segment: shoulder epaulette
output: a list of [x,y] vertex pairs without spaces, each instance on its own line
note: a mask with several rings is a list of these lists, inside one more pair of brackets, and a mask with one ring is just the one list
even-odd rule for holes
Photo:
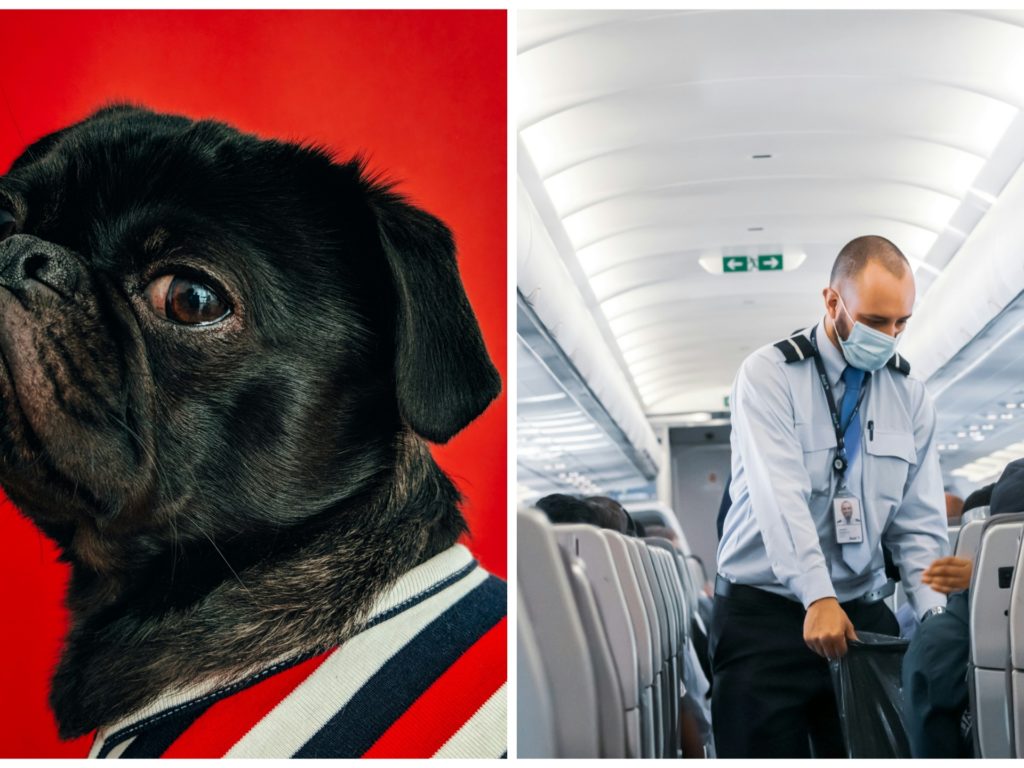
[[887,366],[905,376],[909,375],[911,367],[907,360],[897,353],[887,361]]
[[809,339],[805,336],[801,334],[797,334],[791,337],[775,343],[774,346],[781,351],[784,356],[786,363],[793,363],[812,358],[815,354],[815,350]]

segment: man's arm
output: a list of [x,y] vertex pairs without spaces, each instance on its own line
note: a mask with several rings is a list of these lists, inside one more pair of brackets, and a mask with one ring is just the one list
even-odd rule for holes
[[817,600],[836,595],[809,508],[811,482],[804,460],[803,449],[794,425],[794,406],[784,373],[778,364],[765,355],[757,354],[746,359],[738,372],[731,401],[733,428],[747,484],[751,507],[761,533],[773,572],[778,580],[807,607]]
[[748,358],[741,367],[733,391],[733,427],[747,482],[751,506],[761,533],[773,572],[778,580],[799,599],[807,610],[804,626],[804,641],[813,651],[827,658],[839,658],[847,652],[846,639],[857,639],[852,624],[838,602],[809,507],[811,480],[804,462],[803,448],[796,432],[792,397],[781,367],[766,356],[755,355]]
[[949,555],[948,527],[946,522],[943,484],[937,449],[934,442],[936,419],[934,405],[922,386],[917,394],[918,400],[913,414],[914,434],[917,464],[910,467],[901,503],[883,538],[901,572],[902,582],[919,618],[931,608],[947,604],[945,595],[929,587],[923,579],[924,571],[937,559]]

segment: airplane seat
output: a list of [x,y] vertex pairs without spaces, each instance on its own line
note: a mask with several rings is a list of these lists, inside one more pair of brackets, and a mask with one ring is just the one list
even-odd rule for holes
[[530,617],[520,592],[517,596],[517,693],[519,704],[519,712],[516,718],[518,757],[527,758],[547,758],[556,756],[556,741],[550,687],[536,641]]
[[[712,677],[710,662],[707,650],[707,645],[709,626],[704,620],[698,607],[697,614],[692,614],[689,625],[690,633],[695,650],[695,655],[706,680],[710,681]],[[684,587],[689,579],[688,569],[683,555],[676,553],[677,568],[684,581]]]
[[629,613],[629,623],[636,641],[638,685],[639,692],[640,756],[646,758],[654,756],[656,739],[654,701],[654,689],[657,667],[655,645],[656,628],[651,624],[643,591],[631,555],[632,546],[627,538],[609,530],[599,530],[610,550]]
[[[704,694],[698,690],[689,690],[700,688],[696,683],[695,671],[699,668],[699,663],[694,654],[691,636],[691,622],[683,584],[678,568],[674,548],[662,546],[667,542],[651,542],[658,547],[654,551],[659,555],[670,591],[676,607],[677,621],[679,627],[677,665],[677,714],[681,716],[683,704],[679,697],[689,695],[699,707],[701,702],[698,698]],[[680,730],[677,734],[676,747],[680,756],[682,751],[682,734]],[[680,728],[678,718],[675,727]]]
[[953,549],[953,554],[958,557],[973,559],[977,553],[980,542],[981,531],[988,517],[984,518],[977,518],[962,524],[957,537],[956,545]]
[[[686,617],[686,636],[681,657],[684,691],[689,700],[687,705],[693,712],[702,731],[705,751],[708,756],[713,756],[714,750],[710,726],[711,722],[710,702],[707,696],[711,680],[710,661],[707,657],[706,627],[699,611]],[[683,582],[689,575],[684,556],[674,550],[669,553],[671,565],[675,566],[675,579],[682,589],[686,589]]]
[[947,531],[950,544],[950,551],[955,552],[956,550],[959,533],[961,529],[961,525],[958,524],[954,525],[949,525]]
[[1024,544],[1019,549],[1014,570],[1009,598],[1008,635],[1009,650],[1008,693],[1008,718],[1012,757],[1019,758],[1024,757]]
[[628,553],[641,590],[651,632],[653,677],[651,711],[653,724],[654,738],[653,757],[663,757],[664,735],[663,688],[665,675],[664,670],[667,658],[667,628],[663,628],[664,622],[663,611],[659,611],[651,581],[640,554],[643,543],[633,538],[624,539]]
[[596,686],[598,713],[598,720],[592,724],[597,730],[601,758],[626,758],[625,706],[610,647],[584,561],[563,547],[561,553],[565,562],[590,655]]
[[693,568],[700,570],[699,565],[689,556],[685,554],[680,554],[683,560],[683,568],[685,572],[683,579],[685,594],[691,616],[696,614],[698,610],[698,601],[701,581],[693,576]]
[[654,537],[646,539],[648,544],[664,555],[671,590],[680,610],[681,636],[684,641],[689,638],[691,622],[693,617],[691,609],[690,597],[687,591],[687,585],[682,574],[677,557],[679,553],[671,543],[664,539]]
[[960,528],[972,521],[977,520],[983,520],[991,516],[990,505],[983,505],[981,506],[974,507],[962,513],[960,520]]
[[674,680],[673,660],[675,648],[673,641],[673,630],[670,611],[665,594],[651,551],[644,541],[637,540],[637,550],[651,588],[656,610],[658,614],[662,647],[661,705],[660,710],[662,721],[661,742],[661,757],[674,757],[670,746],[674,730],[672,712],[673,702],[678,701],[677,686]]
[[1018,558],[1024,526],[1024,513],[991,516],[982,523],[970,592],[970,654],[969,689],[974,720],[976,755],[983,758],[1004,758],[1010,756],[1009,730],[1007,720],[1006,680],[1009,655],[1009,614],[1012,577]]
[[564,551],[571,553],[583,561],[596,604],[603,634],[608,643],[618,689],[617,694],[621,705],[620,718],[624,724],[623,757],[641,757],[640,734],[640,689],[638,644],[626,598],[613,555],[605,534],[618,535],[589,525],[575,524],[561,524],[553,526],[556,538]]
[[518,558],[517,580],[519,591],[531,623],[552,704],[556,757],[598,757],[600,752],[597,730],[599,719],[596,684],[588,643],[562,556],[547,518],[536,510],[520,509],[517,516]]
[[683,669],[683,650],[685,646],[685,636],[683,631],[678,586],[672,579],[666,560],[671,556],[659,547],[649,546],[648,549],[666,608],[669,630],[669,655],[668,676],[666,682],[666,754],[670,757],[677,757],[681,741],[679,729],[680,717],[680,687]]

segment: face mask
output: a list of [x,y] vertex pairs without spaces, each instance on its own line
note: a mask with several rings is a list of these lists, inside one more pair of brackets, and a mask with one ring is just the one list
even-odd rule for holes
[[[868,327],[859,322],[855,322],[843,306],[843,311],[853,324],[852,329],[847,339],[843,340],[837,330],[836,334],[846,361],[855,368],[866,371],[876,371],[884,367],[895,352],[899,339]],[[842,299],[840,295],[840,304]]]

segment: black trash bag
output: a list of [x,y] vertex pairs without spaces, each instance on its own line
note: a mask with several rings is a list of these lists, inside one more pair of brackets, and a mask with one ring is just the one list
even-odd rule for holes
[[911,754],[904,721],[901,670],[904,655],[909,645],[909,641],[886,635],[858,631],[858,640],[848,642],[848,652],[842,659],[830,662],[830,669],[848,758],[910,758]]

